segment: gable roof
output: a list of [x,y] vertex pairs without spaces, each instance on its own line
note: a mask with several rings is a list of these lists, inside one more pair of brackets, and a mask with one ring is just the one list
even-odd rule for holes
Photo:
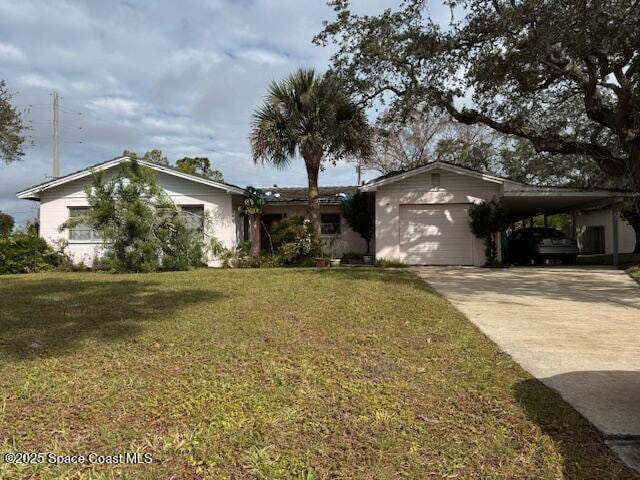
[[425,173],[435,169],[439,169],[495,183],[502,184],[507,182],[519,185],[525,186],[525,184],[494,175],[489,174],[453,164],[441,161],[436,161],[408,170],[394,171],[376,178],[372,180],[360,187],[361,191],[374,191],[380,186],[399,181],[417,175]]
[[[122,156],[93,165],[81,170],[35,185],[16,193],[17,197],[23,199],[39,200],[41,192],[73,181],[87,177],[98,171],[104,171],[131,159],[127,156]],[[160,172],[220,189],[228,193],[233,193],[243,195],[247,194],[245,190],[237,186],[221,182],[214,181],[202,176],[185,173],[169,166],[161,165],[138,159],[139,163]]]
[[[260,189],[262,190],[264,199],[266,204],[289,204],[296,203],[306,204],[308,201],[308,188],[304,187],[265,187]],[[320,202],[324,204],[340,204],[344,199],[354,195],[357,191],[357,187],[353,186],[322,186],[318,188],[319,192]]]

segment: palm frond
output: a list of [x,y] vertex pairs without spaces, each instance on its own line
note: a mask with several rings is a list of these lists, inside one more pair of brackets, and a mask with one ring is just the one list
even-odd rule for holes
[[371,133],[365,114],[353,103],[341,84],[336,78],[328,76],[321,77],[312,69],[300,69],[282,81],[270,83],[263,105],[253,114],[250,137],[254,162],[270,163],[279,168],[286,168],[297,153],[301,153],[306,162],[328,155],[336,159],[351,155],[367,156],[371,149],[369,140]]

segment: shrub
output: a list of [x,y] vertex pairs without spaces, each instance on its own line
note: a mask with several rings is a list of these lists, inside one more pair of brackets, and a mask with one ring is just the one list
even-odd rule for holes
[[181,212],[174,208],[170,208],[165,216],[166,226],[158,229],[158,236],[163,246],[161,258],[161,269],[169,271],[187,270],[193,267],[202,266],[206,265],[204,243],[198,238],[201,232],[195,231],[188,228],[184,217]]
[[278,221],[273,224],[270,229],[271,240],[274,251],[278,251],[284,244],[288,243],[295,242],[297,237],[300,235],[304,225],[304,217],[300,216],[291,216]]
[[121,171],[112,180],[104,180],[103,172],[97,172],[94,176],[92,184],[85,188],[90,206],[86,214],[74,218],[63,224],[62,228],[68,228],[78,224],[85,224],[96,230],[102,239],[105,250],[103,261],[106,267],[113,272],[151,272],[161,270],[184,270],[204,264],[204,231],[189,228],[180,209],[175,205],[158,184],[155,171],[132,160],[121,165]]
[[0,211],[0,238],[5,239],[9,237],[15,225],[14,218],[10,215]]
[[13,273],[27,273],[41,271],[51,269],[61,264],[64,259],[64,255],[60,252],[55,251],[49,246],[45,240],[38,236],[22,234],[16,234],[9,238],[0,239],[0,274]]
[[376,260],[375,265],[376,267],[389,268],[405,268],[408,266],[404,263],[399,261],[389,259],[381,258]]
[[375,214],[368,196],[364,193],[358,192],[350,198],[342,202],[340,207],[342,215],[352,230],[360,235],[366,241],[367,247],[367,256],[370,252],[370,244],[375,232],[375,227],[374,220]]
[[283,266],[282,256],[271,254],[255,256],[251,254],[251,242],[244,242],[234,248],[226,248],[219,240],[214,238],[211,241],[210,249],[214,256],[220,259],[223,268],[266,268],[279,267]]
[[495,240],[495,234],[504,229],[508,223],[508,218],[506,210],[502,203],[494,198],[490,201],[484,201],[478,204],[472,205],[469,210],[469,215],[471,219],[470,225],[473,233],[476,237],[485,239],[486,265],[495,265],[499,263],[497,257],[497,246]]
[[342,256],[341,261],[342,259],[342,263],[347,264],[363,264],[363,255],[362,253],[354,252],[345,252]]
[[311,224],[302,217],[298,216],[294,216],[283,219],[272,226],[270,235],[275,255],[281,258],[282,264],[287,265],[300,265],[303,259],[318,255],[320,251],[320,247],[314,236]]

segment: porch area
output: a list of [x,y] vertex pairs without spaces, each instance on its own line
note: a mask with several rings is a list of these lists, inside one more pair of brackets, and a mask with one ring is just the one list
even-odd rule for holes
[[[320,188],[320,211],[321,219],[320,238],[324,254],[339,258],[346,254],[367,254],[367,242],[357,233],[351,230],[340,212],[340,203],[356,193],[358,187],[352,186],[329,186]],[[263,188],[265,204],[263,208],[259,233],[259,241],[262,252],[272,253],[269,233],[271,228],[278,222],[287,218],[297,217],[308,218],[308,193],[306,188],[290,187],[272,187],[270,188]],[[249,240],[248,235],[248,228],[245,228],[245,240]],[[371,245],[371,251],[375,251],[372,240]]]

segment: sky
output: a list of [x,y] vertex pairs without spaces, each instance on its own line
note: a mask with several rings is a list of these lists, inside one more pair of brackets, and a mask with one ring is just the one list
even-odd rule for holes
[[[255,164],[251,158],[248,137],[251,114],[259,106],[270,81],[280,79],[301,66],[326,70],[332,50],[314,45],[311,38],[322,29],[322,22],[333,18],[333,10],[322,0],[277,0],[85,1],[0,0],[0,76],[15,95],[12,103],[25,111],[24,118],[33,127],[23,160],[9,165],[0,164],[0,209],[14,216],[18,224],[35,217],[38,203],[16,199],[15,192],[48,179],[52,173],[52,91],[60,94],[60,170],[63,175],[114,157],[126,149],[141,153],[159,147],[172,162],[183,156],[207,156],[224,175],[226,181],[241,186],[287,186],[306,185],[306,175],[301,159],[285,171]],[[320,185],[352,185],[356,181],[354,164],[328,165],[320,178]],[[353,10],[371,15],[398,4],[395,0],[353,0]]]

